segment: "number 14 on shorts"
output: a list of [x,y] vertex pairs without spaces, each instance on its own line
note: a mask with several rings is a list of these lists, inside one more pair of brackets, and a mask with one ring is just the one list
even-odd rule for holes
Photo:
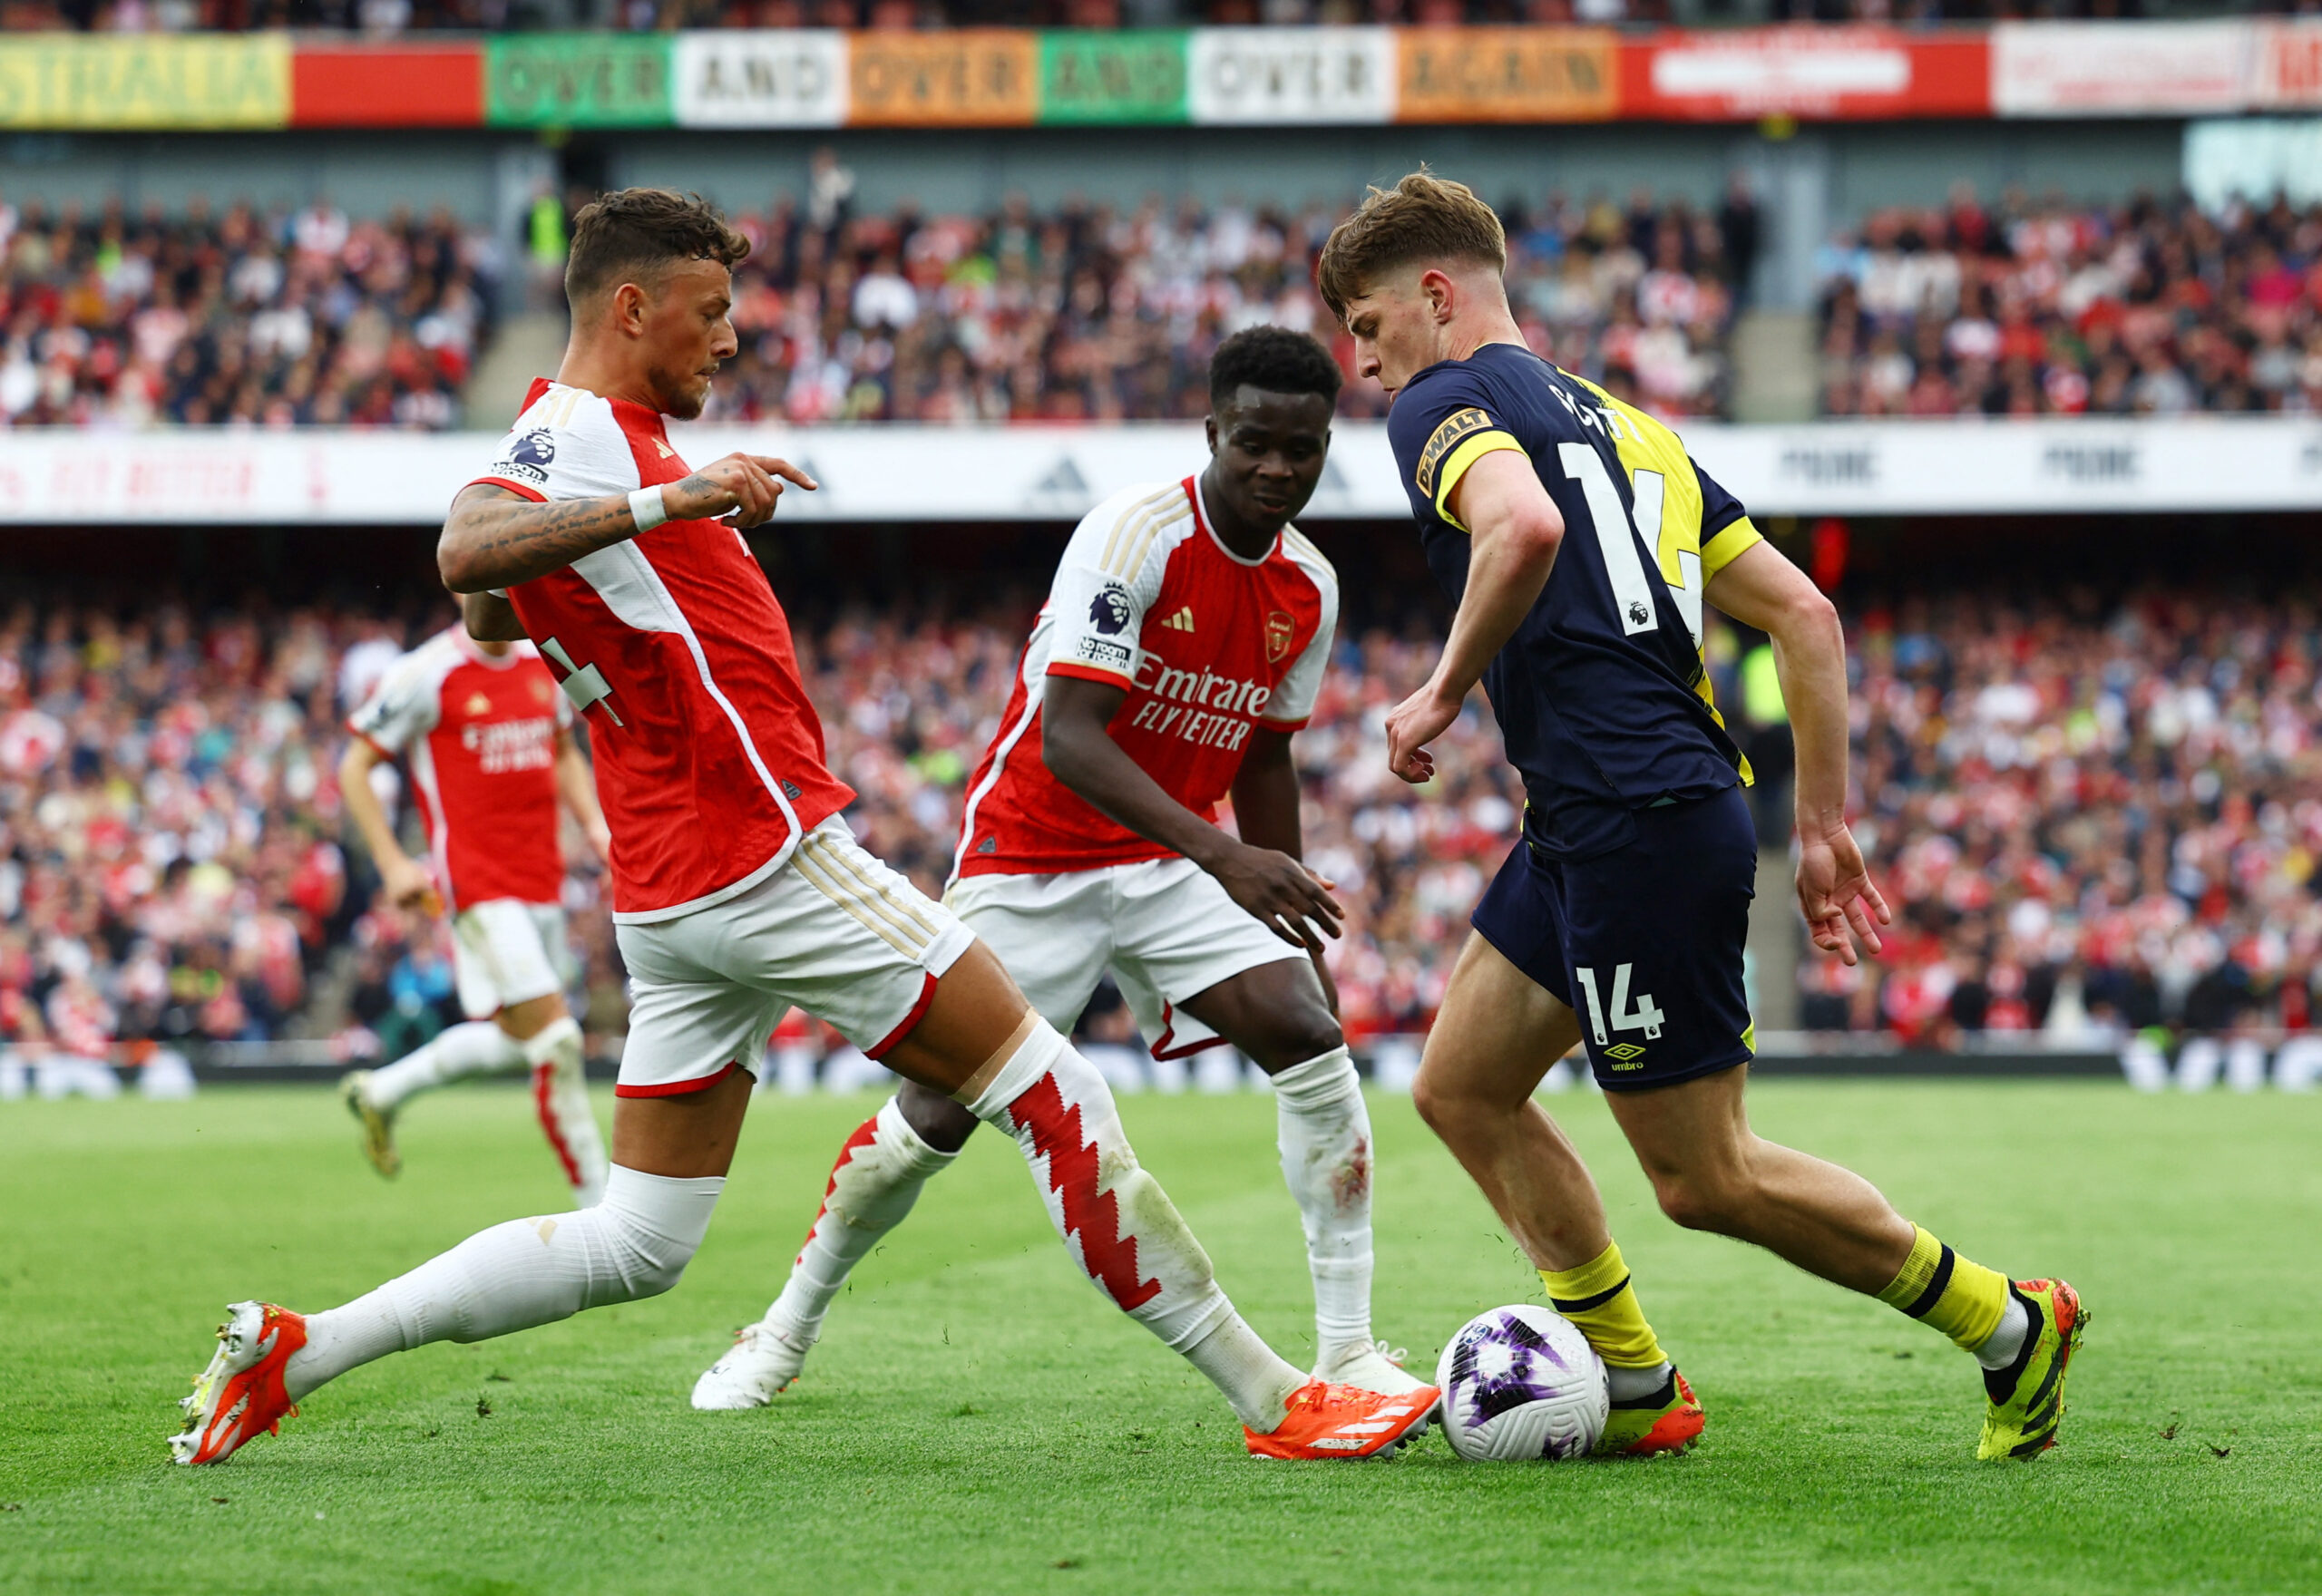
[[[1648,1040],[1660,1038],[1664,1016],[1649,993],[1631,993],[1632,963],[1616,965],[1612,981],[1610,1030],[1614,1032],[1642,1030]],[[1591,967],[1574,967],[1585,1004],[1593,1038],[1599,1049],[1606,1049],[1609,1042],[1606,1013],[1600,1000],[1596,973]]]

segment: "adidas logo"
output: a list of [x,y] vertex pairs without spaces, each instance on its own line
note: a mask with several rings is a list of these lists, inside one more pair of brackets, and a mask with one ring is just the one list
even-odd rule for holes
[[997,844],[995,836],[986,836],[977,846],[975,852],[980,854],[990,854],[996,852]]
[[1163,621],[1163,628],[1190,634],[1196,630],[1190,605],[1186,605]]

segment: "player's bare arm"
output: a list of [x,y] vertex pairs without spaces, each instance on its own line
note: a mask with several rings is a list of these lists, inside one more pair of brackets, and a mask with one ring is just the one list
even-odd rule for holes
[[[1330,894],[1332,884],[1313,875],[1292,852],[1238,840],[1180,804],[1116,743],[1107,728],[1127,697],[1127,688],[1080,678],[1050,676],[1042,709],[1043,760],[1059,780],[1106,816],[1137,834],[1186,857],[1216,879],[1234,900],[1285,941],[1314,951],[1321,947],[1320,934],[1336,937],[1344,910]],[[1290,841],[1297,845],[1293,777]],[[1260,727],[1253,737],[1270,736]]]
[[1861,852],[1846,823],[1849,748],[1843,631],[1834,606],[1793,563],[1771,545],[1761,541],[1725,565],[1709,581],[1703,596],[1722,612],[1769,635],[1796,746],[1796,812],[1800,853],[1797,880],[1798,898],[1816,947],[1852,965],[1857,962],[1856,942],[1875,954],[1882,946],[1877,927],[1890,922],[1891,911],[1868,873]]
[[488,591],[454,595],[461,608],[463,628],[473,640],[510,642],[525,640],[528,636],[512,606],[503,593]]
[[1428,683],[1387,715],[1390,768],[1405,781],[1419,784],[1432,778],[1435,763],[1425,746],[1454,723],[1468,694],[1536,603],[1551,573],[1564,531],[1564,520],[1525,455],[1500,450],[1478,459],[1456,485],[1449,506],[1471,533],[1468,578],[1442,653]]
[[384,758],[371,744],[359,737],[351,740],[340,762],[339,775],[342,801],[376,868],[390,901],[405,910],[423,907],[435,890],[427,871],[406,854],[396,839],[384,807],[370,783],[370,773]]
[[599,861],[610,866],[611,841],[596,791],[593,772],[572,731],[566,727],[556,734],[555,778],[560,800],[575,819]]
[[[456,498],[439,540],[439,573],[449,590],[463,595],[516,585],[561,569],[586,555],[635,537],[640,531],[629,495],[615,494],[589,499],[535,501],[505,489],[482,483],[470,485]],[[818,484],[785,460],[736,453],[659,489],[666,520],[727,519],[737,528],[757,527],[772,518],[785,482],[812,491]]]

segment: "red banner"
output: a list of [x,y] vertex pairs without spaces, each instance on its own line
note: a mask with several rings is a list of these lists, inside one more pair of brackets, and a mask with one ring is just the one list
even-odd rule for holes
[[1622,43],[1620,114],[1636,120],[1738,121],[1780,114],[1807,120],[1987,116],[1991,113],[1990,56],[1986,34],[1959,31],[1907,34],[1885,27],[1805,25],[1706,33],[1669,31]]
[[298,127],[476,127],[483,122],[483,52],[473,42],[416,46],[314,45],[301,42],[292,52],[292,125]]

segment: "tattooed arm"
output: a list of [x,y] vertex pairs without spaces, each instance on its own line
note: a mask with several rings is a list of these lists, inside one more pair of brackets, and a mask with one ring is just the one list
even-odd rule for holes
[[[638,535],[627,494],[539,502],[489,484],[471,484],[457,496],[438,543],[438,569],[447,589],[459,595],[504,589],[563,568],[581,557]],[[661,490],[668,519],[674,521],[727,516],[737,529],[756,526],[771,518],[785,481],[810,491],[818,485],[797,468],[779,459],[735,453]]]

